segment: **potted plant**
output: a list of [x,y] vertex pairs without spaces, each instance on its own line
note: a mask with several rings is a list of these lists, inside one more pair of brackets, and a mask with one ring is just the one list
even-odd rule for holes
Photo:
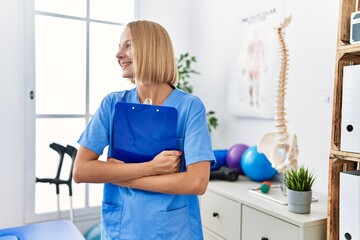
[[[193,92],[193,86],[189,84],[189,80],[192,74],[200,74],[200,73],[193,69],[191,65],[196,62],[196,57],[194,56],[190,56],[189,53],[183,53],[185,54],[180,54],[179,58],[176,59],[177,63],[178,72],[179,80],[177,87],[178,88],[186,92],[191,93]],[[208,126],[210,133],[212,129],[216,129],[218,126],[218,121],[216,117],[215,116],[215,112],[213,111],[208,111],[206,114],[207,118]]]
[[310,212],[312,197],[312,186],[316,178],[313,173],[310,172],[308,168],[302,166],[298,169],[291,169],[285,172],[283,178],[285,184],[287,188],[288,210],[292,212],[299,213],[308,213]]

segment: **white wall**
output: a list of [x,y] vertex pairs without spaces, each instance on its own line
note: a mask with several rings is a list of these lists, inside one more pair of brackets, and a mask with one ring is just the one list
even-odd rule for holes
[[24,120],[25,116],[24,101],[24,46],[24,33],[22,0],[1,0],[0,3],[0,91],[0,131],[1,135],[0,140],[0,150],[1,154],[0,161],[0,228],[10,226],[22,224],[24,217],[23,210],[24,190],[23,185],[24,177]]
[[[193,66],[202,73],[194,78],[193,83],[196,94],[200,96],[208,109],[216,111],[220,126],[213,134],[214,149],[228,148],[237,142],[255,145],[264,134],[273,130],[273,122],[269,120],[238,118],[231,116],[224,106],[226,102],[228,81],[235,65],[237,45],[233,37],[236,32],[239,17],[249,9],[254,9],[265,4],[266,0],[245,1],[241,0],[217,0],[177,1],[157,0],[147,1],[139,0],[140,5],[139,12],[140,18],[158,21],[167,28],[174,41],[174,46],[177,53],[188,51],[198,57],[198,64]],[[287,31],[286,37],[290,51],[290,67],[287,102],[289,130],[297,134],[300,147],[299,161],[314,169],[318,177],[314,190],[320,194],[327,194],[328,162],[330,144],[332,103],[325,100],[332,95],[334,72],[338,13],[338,1],[312,0],[304,0],[294,2],[293,21]],[[23,0],[0,0],[0,110],[1,114],[0,123],[0,148],[2,155],[0,159],[0,228],[23,224],[23,202],[26,198],[23,187],[24,163],[27,159],[24,155],[24,139],[25,131],[24,127],[25,109],[24,45]]]
[[175,52],[178,54],[189,51],[191,35],[192,25],[192,18],[194,9],[193,7],[193,1],[189,0],[174,1],[162,0],[154,0],[150,1],[144,0],[138,0],[138,10],[137,14],[139,19],[151,20],[159,23],[165,27],[172,39],[174,47]]

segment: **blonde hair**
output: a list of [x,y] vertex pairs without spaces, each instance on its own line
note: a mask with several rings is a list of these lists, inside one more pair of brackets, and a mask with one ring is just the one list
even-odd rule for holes
[[141,20],[128,23],[127,26],[130,32],[131,38],[131,43],[133,54],[133,70],[134,74],[132,82],[147,85],[145,84],[162,83],[167,83],[176,87],[178,80],[178,71],[171,39],[164,27],[157,23],[151,21]]

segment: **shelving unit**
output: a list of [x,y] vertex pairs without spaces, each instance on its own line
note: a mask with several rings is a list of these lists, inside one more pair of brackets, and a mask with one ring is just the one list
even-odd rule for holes
[[355,170],[360,160],[360,154],[356,153],[344,152],[340,150],[341,126],[342,95],[343,77],[343,66],[356,65],[360,64],[360,44],[350,44],[350,19],[352,12],[359,11],[358,7],[359,0],[340,0],[338,34],[336,57],[336,63],[334,89],[333,111],[332,120],[331,148],[329,159],[329,173],[328,196],[327,240],[335,240],[339,239],[339,188],[340,172],[346,171]]

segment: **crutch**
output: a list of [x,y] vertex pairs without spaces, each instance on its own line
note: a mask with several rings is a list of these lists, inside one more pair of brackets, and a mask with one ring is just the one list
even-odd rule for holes
[[66,154],[68,154],[71,158],[71,167],[68,180],[63,182],[68,185],[69,189],[70,209],[70,218],[73,223],[74,221],[73,209],[72,194],[72,186],[73,168],[74,163],[77,153],[77,149],[74,147],[68,144],[65,150]]
[[[50,143],[50,149],[51,148],[57,152],[58,152],[59,156],[59,162],[56,177],[52,179],[50,178],[36,178],[36,182],[40,182],[52,184],[55,184],[56,188],[57,200],[57,207],[58,217],[59,221],[61,219],[60,202],[60,186],[61,184],[65,184],[69,187],[70,209],[70,218],[72,222],[74,221],[73,216],[72,192],[72,172],[73,166],[77,152],[76,148],[73,147],[69,145],[67,145],[66,149],[65,147],[61,145],[56,143],[52,143],[51,145]],[[68,154],[71,158],[71,166],[69,176],[67,180],[61,180],[60,177],[63,162],[65,154]]]

